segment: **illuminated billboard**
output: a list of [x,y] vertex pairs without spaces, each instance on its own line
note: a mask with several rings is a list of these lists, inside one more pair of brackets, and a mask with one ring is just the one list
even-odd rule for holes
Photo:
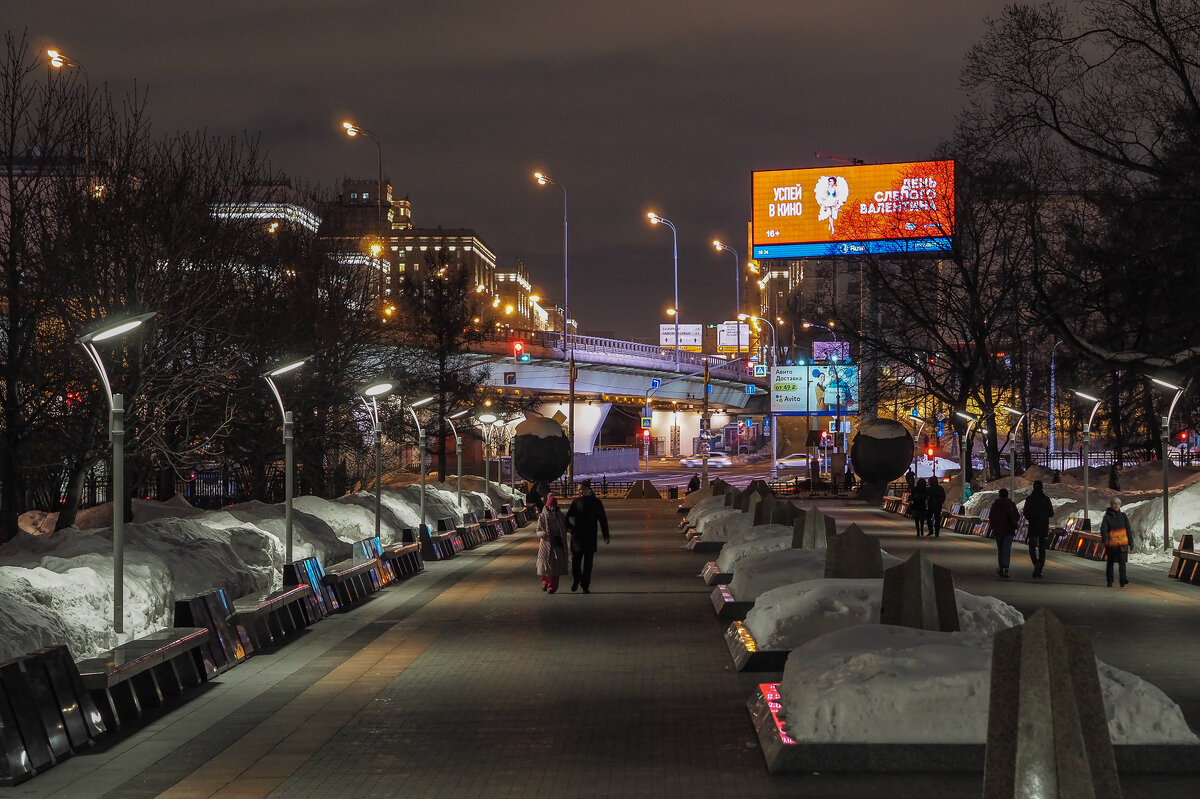
[[786,367],[777,367],[772,371],[771,386],[771,412],[777,415],[842,417],[859,415],[859,387],[858,368],[854,365],[813,365]]
[[752,172],[752,241],[754,258],[800,258],[873,253],[942,252],[952,249],[954,221],[954,161],[928,161],[891,164],[829,167]]

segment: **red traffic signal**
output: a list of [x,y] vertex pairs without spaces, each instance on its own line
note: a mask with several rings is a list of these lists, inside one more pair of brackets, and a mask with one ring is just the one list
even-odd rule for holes
[[520,363],[529,363],[532,357],[525,351],[525,344],[521,341],[514,341],[512,345],[514,361]]
[[642,431],[642,437],[648,439],[650,436],[651,432],[648,428],[643,428]]
[[927,448],[927,456],[929,459],[933,459],[934,455],[934,447],[931,446]]

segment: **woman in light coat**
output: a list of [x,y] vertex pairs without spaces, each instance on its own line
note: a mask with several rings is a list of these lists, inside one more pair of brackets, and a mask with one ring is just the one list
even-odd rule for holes
[[567,574],[569,570],[565,522],[556,497],[552,494],[547,494],[545,501],[545,506],[539,515],[537,532],[539,544],[536,562],[536,572],[541,578],[543,590],[548,593],[556,593],[560,577]]

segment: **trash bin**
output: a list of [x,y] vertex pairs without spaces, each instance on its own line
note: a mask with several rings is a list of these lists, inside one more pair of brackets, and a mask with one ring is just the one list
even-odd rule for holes
[[673,486],[668,488],[668,494],[670,499],[678,499],[679,488]]

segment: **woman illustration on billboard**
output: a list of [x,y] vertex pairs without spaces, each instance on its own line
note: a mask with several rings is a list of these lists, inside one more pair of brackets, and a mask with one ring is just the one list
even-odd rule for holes
[[844,177],[838,176],[820,176],[814,189],[815,199],[820,209],[818,217],[818,221],[828,220],[830,235],[835,235],[835,225],[840,209],[847,201],[849,192],[848,185]]

